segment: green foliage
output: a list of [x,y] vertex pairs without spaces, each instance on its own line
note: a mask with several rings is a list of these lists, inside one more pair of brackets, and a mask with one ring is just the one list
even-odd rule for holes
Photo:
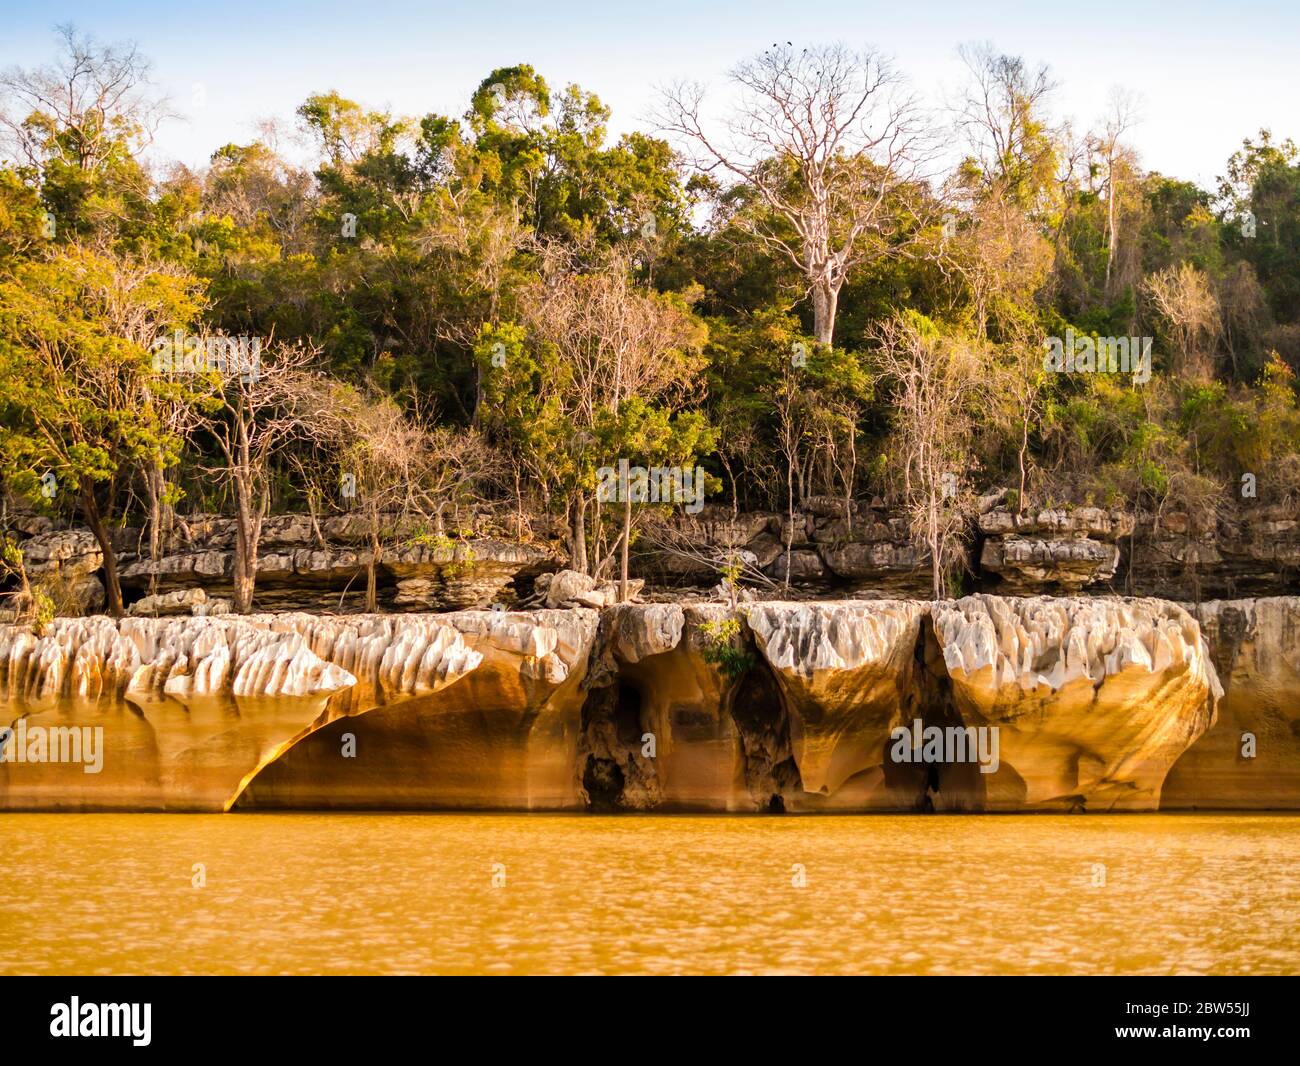
[[[229,495],[210,478],[214,442],[189,428],[203,385],[157,373],[149,360],[153,339],[174,329],[243,334],[318,347],[323,369],[454,435],[481,434],[509,471],[503,480],[484,477],[471,494],[494,506],[562,516],[597,541],[613,539],[620,509],[591,507],[600,469],[621,458],[645,466],[704,466],[710,501],[778,511],[809,497],[861,498],[899,493],[897,411],[874,375],[872,329],[899,314],[923,338],[944,337],[979,354],[989,383],[970,459],[989,484],[1018,485],[1023,451],[1027,499],[1123,501],[1144,507],[1224,495],[1248,471],[1280,499],[1290,491],[1300,438],[1294,370],[1300,366],[1300,158],[1293,142],[1262,130],[1229,159],[1216,190],[1139,169],[1134,156],[1060,177],[1066,150],[1034,91],[1032,67],[990,52],[991,67],[1017,88],[999,105],[1014,136],[972,148],[944,187],[896,186],[880,205],[884,225],[840,289],[834,346],[814,344],[807,278],[765,238],[797,238],[758,183],[799,202],[807,179],[791,156],[772,156],[747,183],[689,169],[666,140],[641,131],[610,139],[612,113],[596,94],[520,63],[487,72],[463,116],[390,114],[331,90],[307,94],[296,115],[316,149],[310,166],[295,165],[264,141],[216,146],[205,172],[176,168],[158,180],[139,158],[145,117],[119,109],[72,124],[43,109],[26,116],[32,158],[0,169],[0,473],[8,496],[71,517],[143,521],[145,472],[163,470],[162,504],[228,508]],[[1123,374],[1049,375],[1023,356],[1070,329],[1084,336],[1159,336],[1154,380],[1142,386]],[[1215,312],[1192,372],[1145,283],[1152,273],[1187,264],[1203,278]],[[829,163],[840,181],[872,184],[874,164],[845,156]],[[277,469],[276,507],[296,507],[312,488]],[[427,546],[459,553],[464,539],[420,534]],[[561,293],[574,298],[568,319],[547,318]],[[38,492],[47,473],[60,487],[53,501]],[[633,321],[656,337],[637,350]],[[831,219],[832,244],[844,238],[845,218]],[[320,458],[334,472],[343,456]]]
[[735,681],[741,677],[757,663],[755,657],[746,644],[739,619],[733,617],[702,623],[700,628],[705,640],[702,650],[703,657],[706,662],[717,667],[729,681]]

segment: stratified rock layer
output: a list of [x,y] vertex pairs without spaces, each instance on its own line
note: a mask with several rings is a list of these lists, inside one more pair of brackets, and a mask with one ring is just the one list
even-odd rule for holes
[[[909,600],[620,605],[600,612],[586,608],[381,615],[278,615],[58,620],[39,637],[26,627],[0,627],[0,702],[3,724],[104,728],[103,771],[41,761],[0,761],[0,807],[12,809],[453,808],[749,811],[1155,809],[1175,761],[1174,793],[1205,806],[1281,806],[1297,789],[1293,688],[1299,600],[1202,607],[1210,649],[1193,614],[1166,601],[1110,598],[1015,599],[981,595],[937,603]],[[997,773],[982,774],[971,753],[932,764],[898,759],[896,731],[917,726],[997,730]],[[1262,760],[1248,766],[1223,764],[1216,740],[1201,753],[1197,740],[1212,724],[1220,688],[1210,650],[1229,674],[1231,730],[1254,727]]]

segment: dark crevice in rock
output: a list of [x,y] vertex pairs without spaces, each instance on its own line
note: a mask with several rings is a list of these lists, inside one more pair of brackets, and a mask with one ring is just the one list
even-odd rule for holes
[[759,809],[772,813],[784,813],[785,796],[803,791],[802,779],[791,749],[789,716],[781,700],[776,680],[765,663],[756,663],[745,674],[736,687],[730,703],[730,711],[741,738],[747,788]]
[[[917,812],[981,809],[985,804],[986,785],[977,762],[895,762],[893,756],[894,742],[886,741],[883,763],[886,785],[904,806],[910,805]],[[916,646],[912,685],[900,710],[901,725],[910,729],[918,718],[923,732],[933,727],[945,730],[963,727],[967,724],[955,704],[951,681],[944,663],[942,648],[931,617],[922,618]]]
[[655,759],[643,755],[645,727],[643,721],[643,701],[638,688],[623,679],[611,679],[611,683],[590,689],[582,709],[577,763],[581,770],[581,790],[584,802],[590,811],[645,810],[658,806],[660,796]]
[[620,809],[624,785],[624,775],[618,764],[611,759],[588,755],[583,774],[583,789],[586,794],[588,809],[594,812],[607,812]]

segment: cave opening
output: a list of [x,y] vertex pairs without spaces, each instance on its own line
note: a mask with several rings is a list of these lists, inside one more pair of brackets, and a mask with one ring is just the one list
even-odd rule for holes
[[791,747],[789,717],[774,676],[766,664],[758,663],[749,669],[734,690],[729,709],[741,739],[745,765],[746,786],[758,809],[770,813],[784,813],[786,808],[785,796],[802,790],[802,781]]
[[590,689],[582,709],[579,760],[581,771],[581,785],[588,811],[604,813],[644,807],[648,796],[654,793],[653,781],[656,771],[654,760],[643,758],[641,752],[646,725],[643,719],[644,698],[638,686],[627,678],[620,677],[611,684]]

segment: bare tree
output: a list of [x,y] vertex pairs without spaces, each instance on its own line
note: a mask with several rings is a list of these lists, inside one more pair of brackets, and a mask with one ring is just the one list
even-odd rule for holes
[[804,394],[791,368],[784,365],[782,376],[773,391],[773,403],[777,416],[777,449],[785,464],[786,500],[787,509],[784,533],[785,586],[789,588],[792,562],[792,551],[795,534],[795,498],[802,500],[805,494],[801,482],[796,491],[796,479],[802,480],[799,463],[800,447],[806,428],[807,412]]
[[277,343],[262,349],[249,365],[228,366],[211,372],[213,388],[197,419],[198,426],[213,438],[223,462],[208,469],[226,481],[234,499],[236,531],[232,585],[235,609],[241,613],[251,613],[262,527],[272,503],[271,463],[274,456],[292,441],[309,443],[319,437],[328,411],[322,407],[329,394],[320,387],[310,368],[318,356],[318,350],[305,345]]
[[985,390],[983,367],[972,348],[902,316],[876,326],[871,333],[878,346],[881,377],[893,384],[896,412],[892,449],[903,475],[902,494],[914,536],[926,543],[931,557],[934,597],[943,597],[947,577],[962,561],[962,536],[969,513],[969,494],[966,490],[972,465],[971,438],[978,411],[978,401]]
[[1049,376],[1043,365],[1042,350],[1022,338],[1003,346],[994,384],[1000,404],[998,408],[999,419],[1015,434],[1019,475],[1017,510],[1023,512],[1027,506],[1026,498],[1030,434],[1034,426],[1040,423],[1045,413],[1050,385]]
[[342,477],[348,478],[353,492],[344,498],[344,505],[362,515],[368,540],[366,608],[373,613],[377,608],[377,575],[388,537],[402,534],[419,520],[432,520],[436,534],[443,533],[445,508],[476,500],[484,484],[503,475],[500,458],[475,430],[446,427],[428,428],[420,418],[407,415],[393,398],[344,386],[333,386],[328,410],[323,411],[315,432],[335,449]]
[[800,49],[777,44],[731,71],[730,79],[739,88],[739,101],[716,137],[702,114],[704,91],[698,84],[680,84],[665,89],[658,124],[693,147],[695,165],[704,172],[723,175],[750,191],[764,211],[742,212],[736,220],[773,252],[793,264],[806,281],[813,308],[815,340],[824,345],[832,344],[839,294],[850,271],[859,264],[896,254],[911,238],[897,201],[920,180],[920,166],[927,155],[923,115],[893,64],[876,51],[854,52],[839,44]]
[[1100,131],[1092,136],[1090,146],[1093,154],[1105,168],[1104,192],[1107,208],[1105,232],[1107,249],[1104,295],[1109,301],[1113,294],[1112,283],[1118,246],[1118,233],[1120,189],[1123,176],[1133,171],[1136,160],[1131,151],[1123,143],[1123,138],[1137,124],[1139,115],[1137,97],[1129,91],[1115,86],[1111,91],[1108,112]]
[[[590,443],[599,418],[617,415],[625,402],[638,397],[670,410],[681,405],[696,387],[703,360],[699,353],[705,330],[680,302],[639,288],[631,278],[629,262],[621,251],[602,256],[595,271],[586,272],[579,252],[552,244],[543,250],[541,280],[523,295],[522,316],[535,337],[553,347],[564,369],[548,387],[556,389],[555,400],[577,430],[573,444],[578,450]],[[579,485],[571,502],[573,568],[587,574],[600,565],[589,560],[586,526],[590,507],[600,505],[597,495]],[[625,500],[621,535],[615,548],[621,557],[622,587],[626,596],[628,559],[633,522],[630,496]]]
[[1164,322],[1172,347],[1173,369],[1189,378],[1200,379],[1209,375],[1213,368],[1213,348],[1221,334],[1222,324],[1218,301],[1205,274],[1188,262],[1171,266],[1147,278],[1142,288],[1159,318]]
[[1035,295],[1049,281],[1053,250],[1023,208],[996,189],[991,189],[981,197],[956,233],[942,241],[940,254],[935,258],[940,270],[958,277],[969,294],[975,335],[981,339],[988,337],[990,321],[1000,325],[999,309],[1007,306],[1022,307],[1031,304]]
[[757,585],[767,590],[774,590],[778,585],[759,567],[755,553],[738,546],[714,543],[693,523],[666,520],[648,523],[643,531],[645,542],[657,552],[686,564],[693,570],[714,572],[718,577],[720,590],[727,598],[728,605],[733,609],[738,605],[742,583]]
[[116,142],[125,141],[136,151],[150,143],[160,123],[170,115],[166,104],[152,92],[149,81],[149,64],[133,43],[103,45],[78,32],[70,24],[56,28],[63,52],[53,64],[31,69],[12,66],[0,73],[0,127],[9,152],[17,160],[40,170],[51,159],[89,171],[99,170],[108,159]]
[[959,47],[958,52],[970,75],[962,96],[952,106],[956,128],[978,170],[983,191],[996,193],[999,199],[1009,198],[1023,208],[1038,206],[1027,201],[1053,177],[1056,148],[1055,131],[1045,123],[1046,107],[1056,86],[1046,66],[1029,67],[1022,58],[1001,54],[989,42]]

